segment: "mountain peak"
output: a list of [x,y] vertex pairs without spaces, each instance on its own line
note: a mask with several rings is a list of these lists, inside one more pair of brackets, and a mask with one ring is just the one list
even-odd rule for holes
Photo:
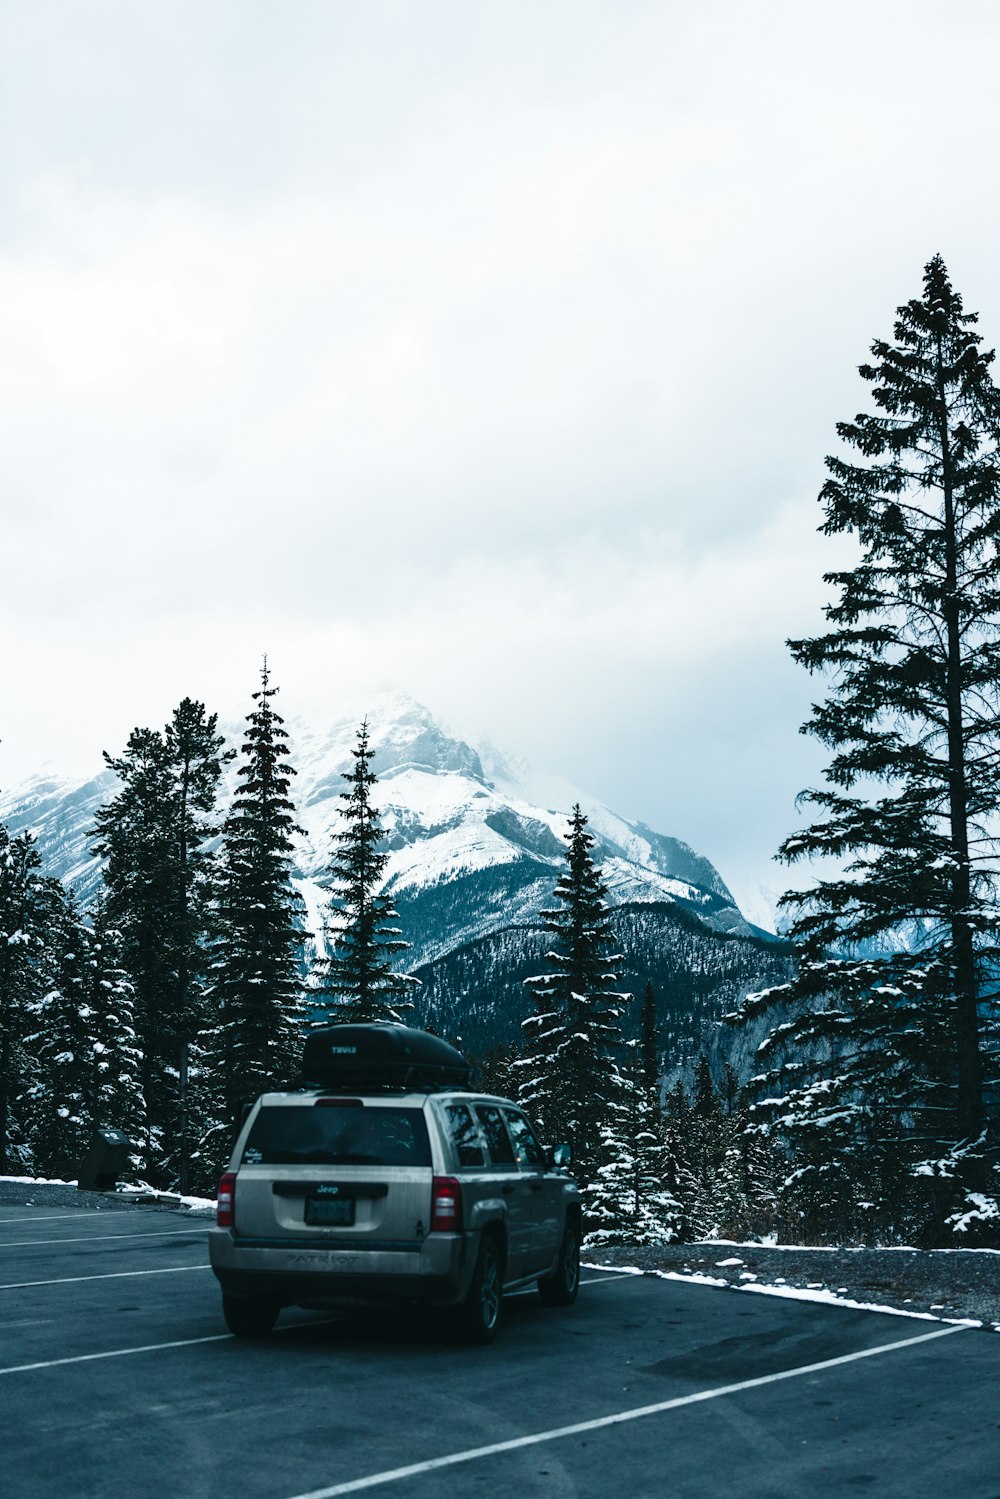
[[393,692],[375,696],[360,714],[330,716],[318,712],[288,718],[287,725],[298,773],[296,792],[303,807],[318,804],[343,789],[343,772],[349,769],[360,725],[367,721],[373,768],[381,783],[412,769],[432,776],[453,772],[484,783],[485,777],[479,755],[471,746],[449,734],[434,717],[428,708],[403,692]]
[[[360,712],[318,711],[286,718],[296,776],[293,793],[304,834],[296,846],[298,877],[312,918],[322,910],[333,836],[340,829],[341,794],[361,721],[366,715],[378,784],[376,796],[390,852],[387,880],[397,902],[407,894],[425,904],[436,890],[440,911],[427,919],[436,932],[430,946],[436,949],[513,921],[531,920],[549,897],[563,859],[566,816],[577,801],[588,815],[613,904],[679,904],[717,930],[750,930],[714,866],[686,844],[621,817],[564,779],[535,774],[527,764],[485,743],[478,749],[447,731],[426,706],[403,692],[374,695]],[[0,797],[0,816],[15,830],[31,828],[49,872],[77,883],[81,898],[88,899],[99,886],[99,865],[89,850],[96,811],[117,789],[116,777],[105,769],[89,779],[63,779],[46,769]],[[491,898],[470,900],[462,929],[450,931],[446,891],[471,880],[490,884]],[[230,743],[240,743],[244,725],[231,723],[225,730]],[[237,769],[229,767],[222,799],[231,793]],[[318,938],[323,921],[310,919]]]

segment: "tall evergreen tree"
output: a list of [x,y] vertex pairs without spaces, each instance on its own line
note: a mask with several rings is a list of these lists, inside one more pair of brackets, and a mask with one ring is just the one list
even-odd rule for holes
[[[650,1024],[650,1011],[655,1003],[651,984],[647,984],[642,1004],[643,1025],[639,1039],[625,1046],[628,1059],[622,1068],[617,1097],[601,1129],[602,1161],[584,1194],[584,1211],[588,1229],[587,1244],[637,1243],[648,1244],[672,1242],[683,1236],[684,1210],[669,1181],[673,1163],[667,1149],[659,1098],[659,1077],[655,1050],[655,1026]],[[650,1066],[650,1031],[654,1044]]]
[[899,307],[892,340],[876,340],[860,375],[871,385],[875,411],[838,425],[839,437],[859,456],[831,456],[821,496],[825,533],[855,536],[862,554],[855,567],[825,575],[838,597],[825,609],[831,628],[820,637],[789,642],[793,657],[810,671],[830,674],[831,690],[803,728],[831,752],[824,786],[801,797],[820,816],[784,843],[779,857],[831,856],[844,870],[783,898],[801,961],[794,981],[747,1002],[744,1018],[777,1007],[780,1024],[765,1044],[760,1115],[777,1119],[799,1149],[801,1172],[817,1176],[816,1197],[848,1189],[876,1143],[887,1164],[894,1159],[898,1192],[919,1173],[964,1151],[967,1187],[985,1186],[984,1163],[972,1164],[986,1125],[982,1059],[995,1012],[1000,728],[1000,397],[974,324],[938,255],[925,268],[922,296]]
[[732,1113],[736,1110],[741,1091],[739,1079],[729,1060],[724,1063],[722,1078],[719,1091],[727,1113]]
[[[276,694],[265,657],[259,690],[252,694],[254,708],[247,717],[236,792],[223,830],[214,957],[211,975],[208,1029],[203,1039],[205,1080],[214,1093],[215,1128],[229,1127],[240,1102],[292,1076],[300,1040],[302,979],[300,968],[303,902],[292,882],[293,836],[297,831],[290,781],[295,774],[282,718],[272,703]],[[211,1145],[205,1143],[201,1152],[211,1154]]]
[[175,959],[177,992],[174,1008],[175,1022],[180,1040],[190,1040],[197,1032],[201,1019],[209,904],[214,894],[213,857],[208,844],[217,836],[216,803],[222,767],[236,756],[234,750],[226,750],[224,737],[218,733],[217,714],[207,715],[204,704],[185,697],[175,710],[164,731],[164,744],[174,783],[173,829],[176,870]]
[[33,1064],[31,1080],[26,1092],[27,1123],[35,1169],[47,1176],[68,1178],[82,1159],[88,1129],[85,1096],[88,1073],[89,1008],[86,999],[89,940],[73,894],[60,894],[50,908],[49,954],[44,991],[31,1006],[32,1031],[24,1040]]
[[[85,1094],[88,1119],[93,1126],[107,1124],[125,1132],[134,1143],[140,1142],[143,1113],[142,1058],[135,1022],[135,989],[121,962],[120,937],[108,918],[105,900],[98,899],[91,911],[84,1001],[87,1011],[90,1072]],[[141,1164],[137,1153],[133,1164]]]
[[217,832],[212,815],[222,766],[227,757],[214,715],[207,715],[203,705],[185,698],[164,731],[134,728],[122,757],[104,756],[123,784],[117,796],[96,814],[95,851],[106,859],[104,875],[109,923],[121,934],[121,960],[135,988],[137,1027],[142,1051],[146,1169],[154,1183],[177,1179],[183,1145],[179,1077],[182,1047],[187,1047],[201,1027],[212,865],[208,845]]
[[679,1133],[687,1179],[686,1218],[691,1232],[698,1237],[717,1233],[719,1228],[718,1185],[727,1151],[733,1142],[736,1132],[728,1123],[714,1085],[707,1057],[701,1054],[694,1072],[691,1106],[685,1111]]
[[30,1164],[23,1104],[31,1074],[26,1039],[34,1027],[34,1008],[43,996],[48,975],[52,916],[61,896],[59,885],[42,875],[41,860],[33,839],[26,832],[12,838],[6,825],[0,822],[0,1173]]
[[570,816],[567,838],[567,868],[554,889],[559,904],[542,912],[543,921],[557,944],[547,954],[551,970],[525,980],[534,997],[535,1011],[523,1024],[526,1054],[520,1065],[519,1100],[537,1117],[553,1144],[565,1138],[573,1145],[575,1174],[585,1183],[592,1179],[602,1161],[601,1128],[612,1124],[615,1111],[621,1107],[620,1004],[628,997],[615,990],[617,956],[612,953],[610,913],[603,880],[591,854],[595,841],[579,804]]
[[105,761],[123,783],[118,795],[97,813],[94,851],[106,859],[103,873],[107,916],[121,935],[121,958],[135,989],[137,1030],[142,1054],[143,1146],[146,1172],[154,1178],[162,1158],[164,1125],[176,1112],[176,1088],[166,1070],[177,1066],[171,1022],[179,990],[176,962],[177,878],[173,832],[174,782],[164,737],[155,730],[134,728],[122,756],[114,758],[105,752]]
[[665,1179],[669,1168],[654,1099],[638,1079],[624,1078],[621,1091],[622,1110],[601,1128],[601,1163],[583,1194],[588,1248],[614,1244],[664,1244],[680,1239],[685,1218],[682,1206]]
[[371,765],[373,757],[366,719],[358,729],[356,747],[352,750],[353,768],[345,774],[346,788],[341,794],[343,826],[334,836],[334,853],[329,869],[332,878],[328,923],[334,950],[323,966],[318,994],[328,1002],[325,1022],[400,1021],[402,1010],[410,1007],[406,996],[415,981],[396,970],[395,960],[410,945],[401,939],[395,905],[383,885],[389,855],[382,846],[384,833],[372,797],[377,780]]
[[697,1115],[705,1117],[714,1116],[718,1111],[718,1099],[707,1057],[703,1052],[699,1058],[694,1081],[692,1111]]
[[45,990],[31,1006],[32,1032],[24,1040],[33,1065],[25,1099],[26,1118],[35,1169],[48,1176],[71,1177],[79,1167],[97,1125],[121,1128],[133,1141],[138,1139],[141,1117],[140,1061],[132,1020],[132,990],[113,954],[114,934],[109,931],[99,903],[93,928],[86,923],[72,891],[52,901]]

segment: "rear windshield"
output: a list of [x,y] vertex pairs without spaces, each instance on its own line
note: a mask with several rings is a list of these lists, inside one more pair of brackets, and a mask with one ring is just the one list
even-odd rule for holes
[[322,1164],[388,1166],[431,1166],[430,1146],[424,1116],[420,1108],[309,1106],[263,1106],[257,1115],[244,1148],[241,1164]]

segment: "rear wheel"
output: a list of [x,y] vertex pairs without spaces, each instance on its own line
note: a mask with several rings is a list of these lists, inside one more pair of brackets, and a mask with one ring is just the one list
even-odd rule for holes
[[231,1333],[238,1338],[261,1338],[267,1336],[274,1327],[280,1309],[278,1304],[269,1300],[233,1297],[224,1294],[222,1299],[224,1319]]
[[543,1302],[548,1305],[567,1306],[575,1302],[579,1287],[580,1227],[573,1217],[568,1217],[566,1223],[557,1266],[553,1274],[538,1281],[538,1289]]
[[481,1345],[490,1343],[495,1339],[500,1325],[502,1304],[503,1263],[499,1245],[494,1237],[487,1235],[482,1238],[476,1265],[466,1298],[457,1311],[456,1330],[461,1341]]

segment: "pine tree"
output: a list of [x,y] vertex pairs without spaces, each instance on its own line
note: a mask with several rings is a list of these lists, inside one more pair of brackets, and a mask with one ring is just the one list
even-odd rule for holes
[[728,1126],[713,1082],[707,1056],[701,1054],[695,1073],[692,1104],[686,1115],[682,1133],[684,1161],[689,1175],[689,1191],[686,1206],[692,1232],[699,1238],[716,1233],[719,1227],[719,1214],[717,1198],[718,1181],[733,1132]]
[[[92,1126],[109,1125],[124,1132],[136,1146],[141,1138],[143,1107],[141,1072],[142,1058],[135,1022],[135,990],[120,958],[120,936],[108,919],[105,900],[98,899],[91,912],[84,1000],[87,1012],[90,1073],[86,1091],[86,1116]],[[138,1167],[141,1159],[136,1151],[132,1163]]]
[[205,705],[186,696],[176,708],[164,732],[165,751],[174,777],[174,807],[173,818],[176,870],[176,973],[177,993],[174,1008],[174,1024],[180,1041],[190,1041],[199,1029],[203,1014],[203,982],[209,906],[214,894],[213,856],[208,847],[219,831],[215,818],[217,794],[223,766],[235,757],[235,751],[225,749],[225,738],[218,733],[217,714],[206,715]]
[[108,920],[121,936],[121,959],[135,989],[137,1029],[143,1057],[144,1147],[147,1174],[157,1185],[182,1176],[185,1142],[178,1083],[182,1052],[201,1028],[213,867],[208,845],[217,833],[212,814],[222,767],[227,757],[214,715],[207,715],[203,705],[184,698],[163,732],[134,728],[122,757],[105,756],[106,764],[119,776],[123,789],[97,814],[94,851],[105,858],[104,878]]
[[644,1086],[644,1059],[641,1055],[621,1074],[616,1105],[601,1128],[601,1162],[583,1195],[588,1247],[616,1244],[661,1244],[677,1241],[682,1235],[684,1217],[682,1205],[666,1180],[671,1165],[666,1153],[656,1089]]
[[[519,1079],[518,1064],[519,1060],[516,1044],[512,1042],[506,1046],[500,1045],[490,1048],[478,1057],[469,1057],[475,1068],[474,1076],[475,1086],[482,1092],[503,1097],[516,1097]],[[432,1027],[425,1025],[428,1030]]]
[[677,1240],[687,1241],[694,1237],[693,1223],[697,1215],[698,1185],[688,1163],[686,1139],[686,1126],[691,1113],[680,1114],[669,1110],[661,1121],[661,1179],[663,1188],[677,1205]]
[[967,1186],[982,1189],[987,1179],[979,1146],[987,1123],[982,1077],[997,989],[996,818],[1000,803],[1000,583],[996,567],[1000,527],[1000,395],[990,376],[991,361],[938,255],[925,267],[923,294],[899,308],[892,341],[876,340],[861,376],[872,385],[876,411],[837,426],[840,437],[859,457],[831,456],[821,496],[826,534],[852,534],[862,550],[856,566],[825,576],[838,595],[825,611],[832,627],[823,636],[789,642],[794,658],[812,672],[830,673],[832,690],[803,727],[831,752],[825,787],[802,794],[819,819],[784,842],[779,857],[831,856],[844,870],[783,898],[801,961],[794,981],[748,1001],[742,1019],[777,1008],[779,1025],[761,1050],[768,1067],[755,1086],[769,1100],[757,1117],[780,1120],[817,1200],[847,1199],[875,1144],[893,1193],[959,1150]]
[[665,1106],[666,1116],[680,1126],[689,1116],[691,1106],[688,1094],[682,1079],[678,1078],[673,1087],[666,1093]]
[[61,895],[50,906],[49,958],[44,991],[30,1007],[32,1028],[24,1042],[32,1061],[32,1079],[26,1091],[27,1124],[35,1167],[42,1175],[66,1179],[71,1177],[82,1159],[88,1141],[90,1121],[87,1116],[88,1051],[90,1010],[87,1001],[87,979],[89,940],[73,894]]
[[635,1162],[634,1177],[632,1243],[666,1243],[680,1241],[684,1230],[684,1211],[680,1196],[674,1190],[670,1179],[672,1162],[667,1152],[657,1100],[646,1090],[636,1090],[635,1109],[631,1115],[630,1138]]
[[617,1058],[621,1047],[620,1004],[627,997],[614,989],[618,956],[611,954],[611,924],[604,883],[590,853],[595,842],[579,805],[574,806],[567,837],[567,868],[554,890],[560,904],[541,913],[547,929],[556,938],[556,946],[546,954],[553,970],[525,980],[534,997],[535,1011],[523,1024],[526,1054],[521,1065],[520,1101],[539,1121],[552,1143],[568,1140],[573,1147],[575,1175],[585,1184],[593,1178],[602,1162],[601,1130],[614,1124],[612,1116],[619,1104],[622,1081]]
[[270,685],[270,675],[265,657],[259,690],[252,694],[255,707],[247,718],[236,791],[224,828],[218,880],[218,905],[209,997],[209,1027],[203,1037],[203,1128],[209,1137],[201,1142],[200,1157],[213,1157],[215,1140],[227,1135],[241,1102],[292,1077],[297,1059],[302,1021],[300,953],[304,938],[302,927],[303,901],[292,883],[293,835],[298,831],[290,789],[293,770],[283,720],[272,705],[279,688]]
[[332,876],[328,924],[334,950],[321,969],[319,995],[328,1001],[323,1023],[344,1022],[400,1021],[402,1010],[410,1008],[407,996],[415,980],[396,971],[395,959],[410,946],[400,936],[397,913],[390,894],[382,887],[389,855],[381,846],[384,836],[372,795],[377,779],[371,767],[372,756],[366,719],[358,729],[353,768],[345,774],[347,789],[341,793],[343,826],[334,836],[335,851],[328,871]]
[[43,997],[49,964],[51,919],[61,894],[59,886],[41,873],[41,860],[33,840],[27,832],[11,839],[7,826],[0,821],[0,1173],[31,1165],[23,1104],[32,1071],[25,1038],[33,1032],[33,1008]]
[[820,1224],[814,1220],[807,1225],[791,1208],[791,1195],[781,1192],[788,1165],[776,1142],[753,1127],[745,1111],[719,1109],[711,1122],[709,1168],[698,1181],[691,1203],[691,1222],[698,1235],[740,1240],[772,1233],[784,1223],[792,1222],[798,1234],[811,1233],[810,1243],[823,1236]]
[[120,933],[122,960],[135,989],[137,1028],[142,1055],[143,1139],[146,1172],[152,1179],[157,1175],[162,1154],[163,1129],[175,1109],[176,1091],[165,1070],[177,1061],[170,1042],[170,1022],[180,987],[175,966],[177,942],[174,918],[178,906],[175,847],[172,834],[174,783],[164,737],[155,730],[135,728],[130,735],[124,754],[116,759],[105,752],[105,761],[122,781],[122,790],[96,817],[94,852],[106,858],[103,874],[107,917]]
[[736,1110],[741,1091],[738,1076],[728,1060],[724,1063],[722,1080],[720,1086],[720,1097],[725,1106],[726,1112],[731,1114]]
[[692,1109],[696,1115],[704,1117],[714,1117],[718,1111],[718,1098],[712,1078],[710,1066],[706,1055],[702,1053],[699,1058],[695,1079]]
[[115,935],[108,927],[101,901],[95,909],[93,926],[87,924],[74,895],[52,882],[48,915],[49,930],[45,953],[43,990],[30,1006],[30,1029],[23,1042],[30,1061],[30,1079],[24,1091],[25,1124],[35,1170],[62,1179],[74,1177],[98,1125],[121,1129],[135,1143],[141,1138],[142,1106],[139,1051],[133,1024],[131,986],[114,954]]

